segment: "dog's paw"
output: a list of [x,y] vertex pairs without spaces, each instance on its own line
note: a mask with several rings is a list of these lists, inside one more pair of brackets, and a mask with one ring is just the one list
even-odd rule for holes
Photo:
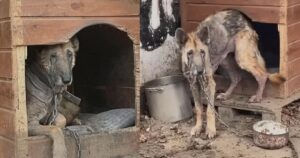
[[202,127],[200,126],[194,126],[191,131],[191,133],[190,131],[191,136],[195,136],[196,137],[200,135]]
[[217,95],[216,99],[221,100],[227,100],[229,96],[227,95],[225,94],[227,93],[221,93]]
[[216,128],[211,128],[213,129],[207,128],[206,129],[206,135],[208,139],[211,139],[215,137],[216,135]]
[[257,103],[261,102],[262,98],[260,95],[260,97],[256,95],[253,95],[253,97],[252,95],[248,101],[250,103]]

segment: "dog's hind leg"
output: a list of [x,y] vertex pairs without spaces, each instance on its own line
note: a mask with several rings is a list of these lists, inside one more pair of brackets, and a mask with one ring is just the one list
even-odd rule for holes
[[239,66],[243,69],[251,73],[255,78],[258,84],[258,88],[255,95],[252,96],[249,100],[249,102],[260,102],[262,99],[262,97],[265,86],[268,76],[268,74],[266,70],[264,61],[260,53],[258,48],[257,43],[258,38],[256,32],[250,29],[248,29],[238,33],[236,36],[235,46],[236,50],[235,53],[236,60]]
[[67,158],[67,151],[66,149],[64,135],[62,129],[56,126],[49,126],[35,125],[37,126],[33,126],[29,127],[29,131],[30,135],[48,135],[53,141],[53,158]]
[[194,101],[195,105],[196,117],[196,125],[192,128],[191,133],[192,137],[193,136],[199,135],[202,129],[202,116],[203,106],[201,101],[201,97],[199,87],[197,83],[193,83],[195,84],[191,84],[190,86]]
[[207,94],[209,98],[208,102],[209,102],[207,106],[207,119],[206,134],[209,139],[210,139],[216,136],[216,132],[215,113],[214,105],[215,97],[215,90],[216,84],[212,75],[208,76],[206,76],[208,80],[208,94]]
[[231,82],[229,87],[226,91],[225,93],[220,93],[217,97],[217,99],[224,100],[228,99],[228,98],[232,93],[234,89],[240,81],[242,77],[241,76],[241,70],[238,66],[234,58],[235,57],[230,54],[229,54],[220,65],[227,73],[229,76]]

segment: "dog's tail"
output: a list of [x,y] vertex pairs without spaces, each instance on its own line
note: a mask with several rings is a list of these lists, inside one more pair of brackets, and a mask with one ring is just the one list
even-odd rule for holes
[[271,82],[276,84],[280,84],[286,81],[286,78],[280,74],[278,73],[271,73],[273,74],[268,74],[268,78]]

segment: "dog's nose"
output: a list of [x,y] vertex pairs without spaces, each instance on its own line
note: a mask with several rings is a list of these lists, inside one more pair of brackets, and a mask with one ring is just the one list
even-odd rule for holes
[[66,77],[62,77],[62,80],[64,84],[69,84],[71,81],[71,77],[67,76]]

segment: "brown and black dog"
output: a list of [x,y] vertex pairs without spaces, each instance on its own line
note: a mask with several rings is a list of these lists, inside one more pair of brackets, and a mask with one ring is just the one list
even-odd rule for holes
[[[250,23],[244,15],[238,11],[234,10],[224,10],[210,16],[200,23],[196,31],[188,34],[181,28],[177,29],[175,35],[181,53],[182,61],[182,70],[190,82],[193,97],[194,97],[197,120],[195,127],[192,129],[191,134],[194,135],[200,133],[202,126],[202,120],[201,116],[202,108],[202,104],[199,87],[198,76],[201,75],[206,78],[208,86],[208,90],[207,94],[209,99],[210,104],[207,109],[207,124],[206,133],[209,138],[213,138],[216,134],[214,106],[215,90],[216,85],[214,80],[213,75],[219,66],[223,67],[227,71],[231,81],[230,85],[226,92],[218,95],[216,99],[227,99],[231,94],[241,79],[241,73],[242,69],[247,71],[254,76],[258,84],[258,88],[256,94],[250,97],[249,102],[260,102],[262,99],[263,92],[267,79],[275,83],[281,83],[285,81],[284,77],[277,73],[271,74],[266,71],[265,63],[258,48],[258,36],[256,32],[252,27]],[[231,53],[234,55],[227,55]]]

